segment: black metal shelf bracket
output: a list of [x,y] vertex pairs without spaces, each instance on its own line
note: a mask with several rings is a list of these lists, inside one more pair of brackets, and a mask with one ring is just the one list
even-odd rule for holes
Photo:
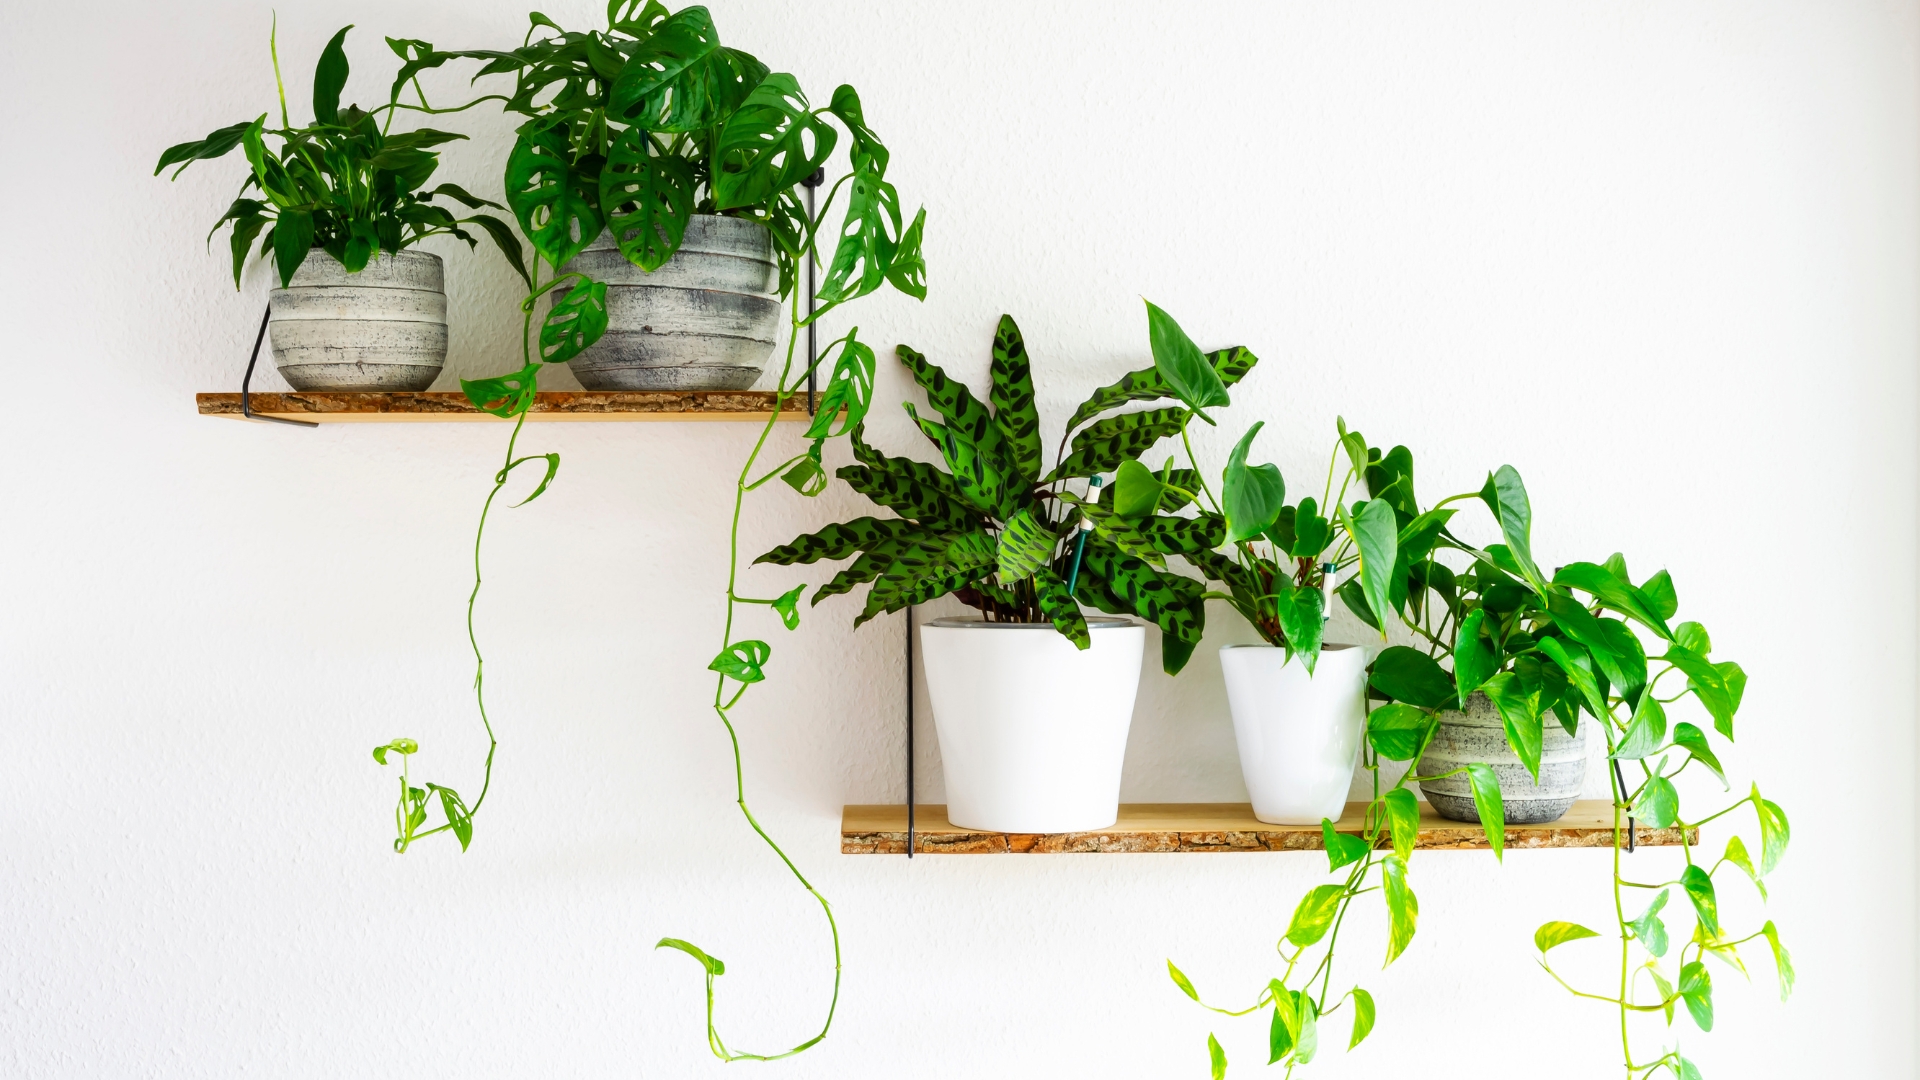
[[[816,415],[817,379],[817,348],[816,327],[811,318],[815,311],[817,262],[813,248],[809,246],[808,250],[803,253],[807,270],[808,309],[809,321],[807,327],[807,407],[809,416]],[[815,201],[817,188],[824,182],[825,170],[822,166],[801,181],[805,191],[809,223],[816,217]]]
[[[1627,803],[1627,791],[1626,784],[1618,759],[1611,761],[1612,777],[1617,784],[1618,792],[1618,798],[1621,803]],[[1629,812],[1628,823],[1626,852],[1630,854],[1635,851],[1635,835],[1636,825],[1634,817]]]
[[905,733],[906,759],[906,804],[908,824],[906,854],[909,859],[913,856],[915,839],[915,762],[914,747],[913,608],[909,603],[905,609],[906,647],[906,729]]
[[252,412],[250,401],[250,382],[267,329],[271,311],[270,301],[263,316],[243,379],[241,398],[243,417],[251,420],[268,422],[304,428],[316,428],[318,423],[257,414]]

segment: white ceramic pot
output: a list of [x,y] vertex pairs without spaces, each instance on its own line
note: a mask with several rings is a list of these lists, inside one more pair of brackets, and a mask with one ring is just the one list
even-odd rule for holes
[[1083,652],[1048,624],[993,623],[967,618],[941,618],[921,626],[922,654],[943,762],[949,821],[962,828],[1011,833],[1059,833],[1103,829],[1116,823],[1122,769],[1146,636],[1144,627],[1126,619],[1088,617],[1091,646]]
[[619,252],[609,229],[566,266],[607,284],[608,329],[601,339],[567,365],[587,390],[723,390],[748,388],[758,379],[773,349],[776,333],[783,323],[778,268],[770,230],[755,221],[725,216],[693,215],[675,255],[651,274],[632,264]]
[[379,254],[360,271],[351,274],[326,251],[314,248],[293,276],[288,288],[271,290],[269,332],[275,365],[294,390],[373,391],[426,391],[441,371],[447,351],[447,329],[442,260],[436,255],[415,250]]
[[1257,819],[1267,823],[1315,825],[1326,817],[1337,821],[1344,811],[1365,723],[1366,654],[1362,647],[1346,645],[1324,645],[1311,676],[1299,656],[1289,658],[1284,649],[1266,645],[1223,646],[1221,660],[1243,773]]
[[[1534,824],[1552,822],[1565,814],[1583,790],[1587,767],[1586,726],[1581,727],[1578,735],[1569,735],[1550,714],[1544,721],[1538,784],[1509,745],[1496,706],[1481,692],[1469,696],[1466,711],[1441,711],[1439,729],[1417,767],[1420,775],[1438,775],[1474,761],[1491,765],[1500,784],[1505,824]],[[1441,816],[1454,820],[1479,822],[1469,779],[1464,773],[1421,784],[1422,793]]]

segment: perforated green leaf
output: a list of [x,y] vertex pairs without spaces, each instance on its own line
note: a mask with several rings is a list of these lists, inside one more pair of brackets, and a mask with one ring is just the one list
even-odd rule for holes
[[765,680],[763,666],[770,657],[770,647],[765,641],[747,640],[734,643],[722,650],[708,666],[709,670],[715,671],[744,683],[753,683]]
[[877,359],[871,347],[849,335],[842,348],[819,400],[815,415],[805,437],[817,439],[838,437],[860,427],[871,406]]
[[629,127],[610,144],[607,160],[599,175],[599,204],[619,251],[630,262],[650,272],[659,269],[678,251],[693,209],[696,182],[692,164],[684,157],[652,153],[646,131]]
[[539,354],[542,362],[556,364],[568,362],[598,341],[605,333],[609,324],[606,302],[607,287],[605,283],[582,277],[563,293],[559,293],[543,320],[539,334]]
[[596,179],[575,169],[572,152],[564,133],[550,126],[522,132],[510,153],[505,176],[506,201],[538,253],[557,271],[598,237],[603,227]]
[[817,170],[831,153],[839,137],[833,127],[809,111],[808,103],[796,80],[787,73],[771,73],[763,77],[726,122],[714,147],[712,189],[719,209],[758,205]]
[[897,191],[879,175],[879,167],[869,158],[858,162],[849,186],[846,216],[825,277],[817,291],[821,301],[838,302],[862,297],[878,289],[885,281],[902,239],[902,220]]
[[461,380],[462,389],[468,399],[480,410],[505,418],[513,418],[532,404],[537,392],[537,376],[540,364],[536,362],[519,371],[508,375],[478,380]]

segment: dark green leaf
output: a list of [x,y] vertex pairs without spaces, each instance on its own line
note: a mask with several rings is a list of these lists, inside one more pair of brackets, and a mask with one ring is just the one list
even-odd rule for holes
[[946,426],[959,429],[968,442],[1011,464],[1012,455],[1006,447],[1001,431],[988,407],[976,399],[966,385],[949,377],[942,368],[929,362],[923,355],[904,345],[896,346],[896,355],[925,392],[930,406],[940,415]]
[[1040,565],[1031,572],[1035,585],[1035,594],[1041,611],[1062,635],[1066,637],[1082,650],[1090,648],[1090,634],[1082,613],[1067,589],[1066,584],[1051,569]]
[[1327,884],[1314,887],[1298,904],[1285,934],[1286,939],[1297,947],[1304,948],[1312,945],[1323,938],[1331,926],[1345,892],[1343,885]]
[[1500,659],[1493,644],[1483,633],[1486,616],[1485,608],[1474,608],[1460,624],[1454,654],[1454,675],[1458,706],[1464,710],[1469,695],[1484,684],[1500,667]]
[[1391,596],[1394,569],[1397,564],[1398,548],[1398,526],[1392,506],[1383,500],[1373,500],[1357,506],[1357,511],[1349,516],[1348,527],[1359,553],[1361,590],[1381,626],[1393,615]]
[[1633,805],[1633,813],[1641,821],[1655,828],[1671,827],[1678,819],[1678,794],[1671,782],[1663,776],[1654,776],[1647,781]]
[[1313,673],[1320,653],[1325,622],[1323,615],[1324,596],[1320,588],[1313,586],[1283,586],[1279,586],[1273,599],[1275,612],[1290,654],[1300,656],[1309,674]]
[[1684,1004],[1700,1030],[1711,1031],[1713,1023],[1710,974],[1699,959],[1682,966],[1678,989]]
[[814,172],[829,157],[839,137],[834,128],[809,111],[808,103],[796,80],[787,73],[773,73],[760,80],[725,124],[714,147],[712,189],[719,210],[759,205]]
[[1204,608],[1199,599],[1200,589],[1193,580],[1170,574],[1162,575],[1138,558],[1127,556],[1103,543],[1089,542],[1084,549],[1083,565],[1097,574],[1130,609],[1132,613],[1153,623],[1164,632],[1186,641],[1199,641],[1204,631]]
[[522,132],[510,153],[505,174],[506,200],[537,253],[558,271],[596,239],[603,228],[595,179],[576,169],[566,135],[561,130],[547,127]]
[[856,157],[855,164],[858,168],[857,157],[866,157],[874,163],[876,173],[883,174],[889,162],[889,152],[867,125],[858,94],[851,85],[843,84],[834,91],[828,110],[847,127],[853,143],[850,153]]
[[1534,940],[1537,949],[1543,954],[1555,947],[1570,941],[1599,936],[1595,931],[1574,923],[1562,921],[1552,921],[1543,924],[1535,931]]
[[1192,640],[1187,640],[1162,632],[1161,637],[1163,672],[1170,676],[1178,675],[1190,659],[1199,642]]
[[770,657],[770,646],[763,641],[749,640],[730,644],[708,665],[708,669],[743,683],[754,683],[764,680],[763,666]]
[[1669,938],[1663,922],[1658,916],[1668,900],[1669,892],[1663,888],[1645,912],[1628,924],[1632,929],[1635,937],[1649,953],[1656,958],[1664,957],[1669,948]]
[[1419,908],[1417,898],[1406,882],[1407,863],[1396,855],[1391,855],[1382,860],[1383,886],[1390,919],[1390,937],[1386,960],[1388,965],[1403,952],[1415,934]]
[[1370,1032],[1374,1026],[1376,1017],[1375,1003],[1370,993],[1357,987],[1352,992],[1355,1009],[1355,1013],[1349,1046],[1350,1050],[1358,1045]]
[[825,278],[819,286],[818,297],[825,302],[840,302],[864,296],[878,289],[885,281],[903,236],[898,196],[893,185],[880,178],[879,167],[868,158],[859,160],[850,185],[847,214]]
[[[1664,619],[1650,599],[1609,568],[1585,562],[1576,562],[1560,568],[1554,573],[1553,584],[1573,587],[1590,593],[1606,607],[1641,622],[1664,637],[1671,636]],[[1624,559],[1619,564],[1624,572]]]
[[1549,657],[1579,692],[1588,708],[1597,717],[1606,714],[1607,708],[1591,667],[1591,661],[1585,650],[1576,644],[1569,646],[1556,638],[1545,637],[1538,640],[1539,650]]
[[[1076,409],[1066,425],[1066,431],[1074,431],[1086,420],[1129,401],[1151,400],[1178,396],[1155,368],[1146,368],[1129,373],[1114,383],[1098,389]],[[1235,385],[1257,362],[1257,357],[1243,347],[1236,346],[1207,354],[1207,359],[1225,387]]]
[[1222,519],[1212,513],[1196,517],[1155,516],[1135,523],[1138,530],[1158,553],[1186,555],[1210,551],[1223,543],[1225,527]]
[[1693,758],[1711,770],[1720,781],[1725,789],[1730,787],[1721,766],[1700,729],[1689,723],[1682,722],[1674,727],[1673,741],[1675,745],[1687,750]]
[[1149,324],[1149,340],[1157,372],[1176,396],[1205,420],[1206,416],[1198,411],[1208,407],[1230,405],[1230,399],[1222,379],[1206,357],[1171,316],[1149,301],[1146,305]]
[[1374,709],[1367,718],[1367,736],[1369,743],[1379,755],[1390,760],[1413,761],[1425,746],[1433,722],[1427,713],[1411,705],[1396,703]]
[[720,49],[719,37],[705,6],[685,7],[660,23],[641,41],[613,81],[609,93],[608,112],[638,129],[674,133],[700,130],[718,121],[716,96],[726,97],[748,73],[730,70],[724,58],[715,58]]
[[1367,842],[1359,836],[1335,832],[1331,819],[1322,819],[1323,845],[1329,860],[1330,873],[1360,860],[1368,854],[1369,848]]
[[928,464],[904,458],[889,458],[875,453],[872,457],[883,464],[840,467],[836,476],[879,505],[893,510],[903,517],[948,530],[967,528],[980,520],[980,515],[968,508],[964,497],[950,479]]
[[1432,709],[1448,708],[1455,700],[1454,680],[1437,662],[1419,650],[1404,646],[1393,646],[1381,651],[1370,669],[1369,684],[1390,699]]
[[696,184],[693,166],[685,157],[652,154],[647,131],[630,127],[610,143],[606,162],[599,175],[599,206],[619,250],[628,261],[649,272],[659,269],[678,251],[693,209]]
[[1396,787],[1384,796],[1384,801],[1392,844],[1395,854],[1403,860],[1409,860],[1417,845],[1419,826],[1419,815],[1418,802],[1412,791],[1404,787]]
[[461,380],[462,389],[468,399],[480,410],[505,418],[512,418],[530,406],[535,400],[539,363],[535,362],[518,372],[503,376],[478,380]]
[[983,513],[994,514],[1009,510],[1006,505],[1010,500],[1008,467],[992,450],[974,442],[963,429],[953,425],[943,425],[920,417],[911,403],[903,403],[905,409],[925,434],[939,446],[953,481],[968,502]]
[[175,179],[191,161],[215,159],[223,156],[239,145],[246,131],[252,126],[250,122],[240,122],[211,132],[204,139],[177,144],[164,150],[154,170],[154,176],[170,165],[180,164],[182,168],[174,173]]
[[1536,784],[1543,745],[1544,727],[1538,688],[1528,688],[1525,680],[1514,671],[1500,672],[1488,680],[1482,688],[1501,716],[1503,728],[1509,744],[1525,766]]
[[582,277],[558,294],[543,320],[539,335],[539,356],[544,363],[556,364],[568,362],[600,339],[608,328],[606,301],[607,284]]
[[323,50],[316,67],[312,94],[313,110],[317,123],[334,124],[339,122],[339,99],[349,75],[349,65],[344,53],[344,40],[352,24],[337,31]]
[[291,279],[313,248],[314,224],[312,214],[306,211],[282,210],[275,223],[274,242],[276,264],[282,288],[290,287]]
[[698,947],[679,939],[663,938],[655,945],[656,949],[664,947],[676,949],[691,956],[701,963],[709,976],[724,975],[726,966],[720,959],[710,956]]
[[471,223],[479,226],[486,231],[516,274],[531,288],[531,281],[525,264],[523,250],[519,240],[505,223],[490,215],[476,215],[458,220],[463,223]]
[[1227,526],[1227,543],[1238,543],[1257,538],[1273,527],[1285,502],[1285,483],[1279,469],[1274,465],[1248,466],[1246,460],[1252,443],[1263,425],[1263,421],[1254,423],[1231,451],[1223,476],[1223,503]]
[[1370,608],[1358,577],[1352,577],[1341,586],[1336,591],[1349,610],[1364,623],[1376,630],[1381,630],[1381,624]]
[[1037,481],[1043,465],[1039,422],[1029,359],[1021,333],[1011,316],[1002,314],[992,347],[990,402],[994,411],[994,421],[1002,436],[1007,458],[1023,478],[1030,483]]
[[1138,558],[1162,572],[1166,569],[1165,558],[1160,548],[1134,523],[1111,511],[1063,491],[1059,497],[1062,502],[1078,507],[1081,513],[1095,525],[1095,537],[1125,554]]
[[1498,860],[1503,861],[1504,839],[1504,807],[1497,776],[1490,765],[1480,762],[1472,762],[1466,765],[1477,813],[1492,851]]
[[1417,516],[1419,512],[1413,489],[1413,465],[1411,453],[1405,446],[1396,446],[1384,456],[1369,462],[1363,474],[1371,498],[1385,500],[1398,511],[1410,518]]

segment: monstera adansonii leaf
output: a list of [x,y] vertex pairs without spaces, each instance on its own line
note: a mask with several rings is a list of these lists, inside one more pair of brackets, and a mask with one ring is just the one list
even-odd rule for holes
[[558,270],[595,240],[603,228],[596,187],[574,164],[566,136],[554,127],[523,131],[509,155],[505,178],[507,202],[538,253]]
[[714,172],[711,183],[717,206],[720,210],[761,204],[814,172],[832,152],[838,137],[834,128],[809,110],[807,100],[791,74],[773,72],[760,81],[724,125],[713,151]]
[[666,263],[678,251],[693,208],[696,182],[691,162],[681,156],[654,154],[648,134],[639,128],[629,128],[613,141],[599,179],[599,203],[618,249],[628,261],[650,273]]

